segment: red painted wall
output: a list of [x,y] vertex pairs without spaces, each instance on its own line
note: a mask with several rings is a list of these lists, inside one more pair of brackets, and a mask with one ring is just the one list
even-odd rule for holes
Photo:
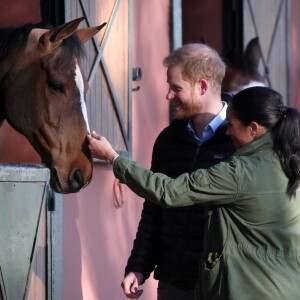
[[[26,138],[18,133],[5,121],[2,126],[0,132],[0,162],[19,163],[40,163],[40,159],[38,155],[34,150]],[[13,0],[15,1],[7,0],[0,0],[0,26],[20,25],[32,22],[33,23],[37,23],[41,21],[40,10],[40,0]]]
[[0,0],[0,26],[20,25],[31,22],[40,22],[40,0],[13,0],[15,1],[7,0]]
[[218,0],[190,0],[188,1],[182,1],[182,16],[183,44],[194,42],[202,42],[201,38],[204,39],[204,42],[215,49],[220,52],[222,51],[222,1]]

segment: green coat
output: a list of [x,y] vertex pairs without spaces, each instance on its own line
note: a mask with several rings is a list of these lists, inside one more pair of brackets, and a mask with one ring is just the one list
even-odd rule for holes
[[200,274],[198,299],[271,300],[300,300],[300,194],[290,200],[286,195],[287,180],[273,151],[271,135],[267,133],[242,148],[234,154],[230,160],[218,164],[207,170],[198,170],[190,175],[184,174],[174,180],[162,174],[154,173],[127,159],[119,157],[114,161],[114,175],[140,196],[159,204],[171,207],[198,204],[205,204],[209,206],[204,258],[200,265]]

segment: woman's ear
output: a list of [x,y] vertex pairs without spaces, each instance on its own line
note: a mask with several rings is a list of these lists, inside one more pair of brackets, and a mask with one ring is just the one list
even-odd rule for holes
[[259,137],[267,131],[264,127],[258,124],[257,122],[253,121],[249,124],[250,128],[250,133],[251,135],[254,139]]

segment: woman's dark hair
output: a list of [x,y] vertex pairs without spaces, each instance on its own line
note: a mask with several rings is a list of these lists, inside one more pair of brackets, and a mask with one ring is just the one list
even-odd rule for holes
[[278,92],[266,87],[252,87],[241,91],[234,96],[230,102],[230,106],[234,115],[243,125],[247,126],[253,121],[266,128],[267,130],[272,132],[274,140],[274,152],[278,155],[281,166],[288,179],[287,194],[290,198],[296,194],[296,191],[300,183],[300,114],[296,109],[289,107],[283,105],[282,97]]

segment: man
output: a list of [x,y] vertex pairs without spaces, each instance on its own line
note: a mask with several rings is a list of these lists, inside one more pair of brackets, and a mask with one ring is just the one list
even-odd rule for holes
[[[226,121],[226,113],[227,103],[221,99],[221,85],[225,72],[225,65],[216,51],[203,44],[188,44],[176,50],[164,59],[164,64],[167,68],[167,81],[170,87],[166,96],[173,106],[174,121],[160,133],[153,148],[152,163],[151,169],[155,172],[161,172],[174,178],[185,172],[189,173],[199,168],[207,168],[228,157],[235,151],[230,139],[225,133],[227,128]],[[168,209],[164,209],[145,200],[134,245],[125,270],[125,277],[122,284],[125,295],[131,299],[138,299],[143,292],[137,288],[146,280],[154,269],[154,278],[158,280],[158,300],[194,300],[194,289],[198,276],[198,267],[202,249],[204,231],[205,215],[203,206],[194,206]]]

